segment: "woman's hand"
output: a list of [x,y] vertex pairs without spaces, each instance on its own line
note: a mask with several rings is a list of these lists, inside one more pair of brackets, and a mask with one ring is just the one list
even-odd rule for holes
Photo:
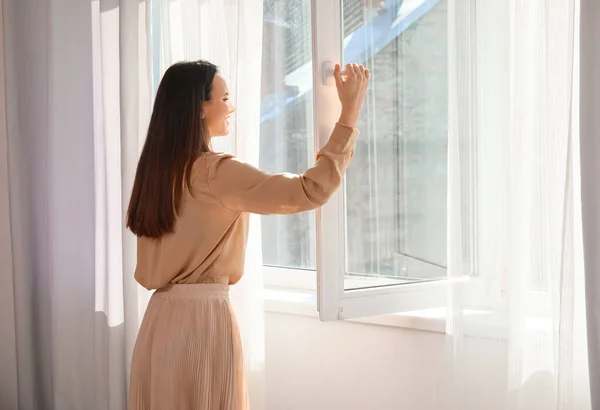
[[340,64],[336,64],[334,71],[334,75],[339,98],[342,105],[342,112],[339,121],[340,123],[351,127],[355,127],[365,98],[371,72],[362,65],[348,63],[345,68],[345,80],[342,76]]

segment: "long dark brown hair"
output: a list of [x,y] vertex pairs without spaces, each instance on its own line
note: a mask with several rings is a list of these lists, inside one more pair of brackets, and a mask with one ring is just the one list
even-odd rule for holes
[[203,124],[202,117],[202,103],[211,100],[212,84],[218,68],[209,62],[208,61],[181,62],[173,65],[165,72],[158,89],[145,143],[139,161],[127,214],[127,227],[139,237],[158,238],[173,231],[176,217],[180,207],[184,187],[190,189],[192,165],[200,154],[209,151],[209,135]]

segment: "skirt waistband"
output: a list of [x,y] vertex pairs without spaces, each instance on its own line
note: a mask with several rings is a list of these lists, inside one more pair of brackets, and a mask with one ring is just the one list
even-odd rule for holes
[[230,286],[226,284],[214,283],[206,283],[202,284],[171,284],[161,289],[157,289],[154,293],[155,297],[182,299],[197,299],[216,298],[229,300],[229,290]]

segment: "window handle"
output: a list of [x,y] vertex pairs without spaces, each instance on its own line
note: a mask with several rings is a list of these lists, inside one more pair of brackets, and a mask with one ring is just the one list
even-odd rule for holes
[[[335,63],[334,63],[330,61],[326,61],[322,63],[322,74],[323,78],[322,79],[323,85],[330,86],[335,86],[335,82],[334,73]],[[341,74],[342,72],[342,76],[345,76],[345,70],[342,69]]]

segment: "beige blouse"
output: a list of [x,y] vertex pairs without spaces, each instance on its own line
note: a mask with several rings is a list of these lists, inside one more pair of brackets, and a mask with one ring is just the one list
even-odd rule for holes
[[234,284],[242,277],[248,229],[248,213],[265,214],[292,214],[314,209],[325,204],[340,184],[353,155],[358,130],[338,124],[333,131],[329,141],[319,152],[314,166],[300,175],[288,174],[268,174],[227,154],[217,153],[202,154],[195,163],[192,173],[192,192],[185,190],[181,207],[173,232],[158,239],[138,238],[135,279],[147,289],[159,289],[171,283],[178,284],[213,283]]

